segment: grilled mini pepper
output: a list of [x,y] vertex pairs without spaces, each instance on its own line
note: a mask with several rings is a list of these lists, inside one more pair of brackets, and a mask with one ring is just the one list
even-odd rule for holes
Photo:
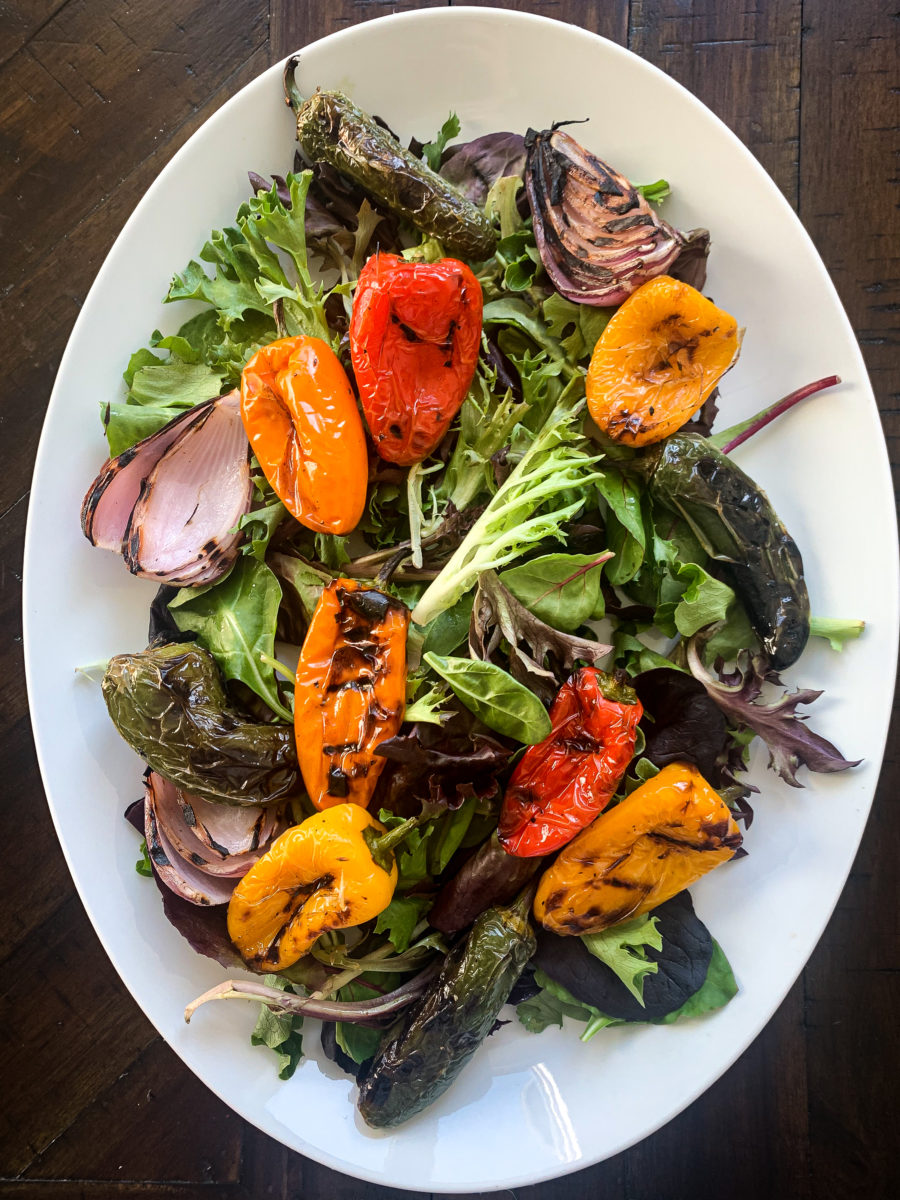
[[375,917],[389,905],[399,876],[392,854],[379,845],[379,836],[390,838],[381,824],[357,804],[342,804],[316,814],[279,836],[266,854],[253,865],[236,886],[229,903],[227,916],[228,934],[246,962],[257,970],[280,971],[295,963],[326,931],[356,926]]
[[550,711],[552,731],[540,744],[529,746],[513,772],[505,794],[499,824],[500,843],[509,854],[524,857],[545,855],[560,849],[597,816],[608,804],[633,756],[637,727],[644,711],[633,690],[595,668],[581,668],[562,686]]
[[541,878],[534,904],[535,917],[548,929],[560,935],[594,933],[655,908],[734,855],[743,838],[726,804],[693,766],[673,762],[614,807],[603,814],[568,845]]
[[320,532],[345,535],[357,526],[365,506],[368,477],[368,461],[364,429],[346,372],[328,344],[317,338],[301,336],[276,341],[261,348],[243,370],[241,384],[241,414],[247,437],[266,478],[292,515],[304,526]]
[[406,679],[406,640],[409,621],[408,609],[394,597],[350,579],[338,579],[324,589],[310,623],[297,666],[295,693],[295,728],[299,764],[309,796],[319,810],[346,801],[367,807],[386,760],[373,753],[380,743],[398,733],[404,714]]
[[354,182],[391,211],[442,242],[452,252],[480,261],[493,254],[497,238],[489,219],[462,194],[401,145],[391,133],[340,92],[318,90],[306,100],[299,93],[293,78],[298,58],[293,56],[286,63],[283,80],[286,102],[296,113],[297,139],[306,157],[313,162],[323,161]]
[[537,945],[528,920],[530,889],[509,906],[488,908],[476,921],[468,936],[449,950],[436,983],[409,1012],[400,1031],[381,1049],[360,1084],[358,1104],[361,1115],[370,1126],[381,1128],[399,1125],[437,1099],[450,1085],[490,1031],[499,1012]]
[[364,265],[354,297],[350,334],[351,354],[362,407],[378,454],[387,461],[408,466],[426,457],[437,447],[460,407],[472,381],[479,352],[482,323],[482,295],[480,285],[468,266],[451,258],[432,263],[413,263],[389,254],[376,254]]
[[764,493],[741,468],[706,439],[696,434],[678,433],[644,454],[643,468],[649,476],[649,489],[654,501],[685,519],[728,583],[737,591],[775,671],[794,664],[809,638],[810,606],[800,551]]

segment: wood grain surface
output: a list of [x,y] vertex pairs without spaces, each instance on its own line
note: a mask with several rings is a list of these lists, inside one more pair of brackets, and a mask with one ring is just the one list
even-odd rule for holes
[[[96,271],[136,202],[171,156],[214,110],[263,68],[308,41],[353,23],[422,4],[352,0],[9,0],[0,5],[0,270],[4,469],[0,475],[0,707],[3,719],[0,906],[0,1064],[0,1198],[123,1200],[130,1197],[380,1200],[406,1194],[353,1181],[289,1152],[230,1112],[181,1065],[126,994],[82,911],[52,829],[33,752],[23,678],[19,589],[28,488],[45,406],[67,337]],[[562,1181],[516,1190],[517,1200],[713,1200],[888,1198],[899,1194],[895,1136],[900,1074],[900,946],[897,853],[900,846],[900,766],[895,742],[890,744],[872,818],[847,888],[820,946],[767,1029],[718,1083],[667,1127],[631,1150]],[[743,139],[794,205],[826,262],[861,343],[880,405],[895,471],[900,465],[898,138],[898,14],[878,0],[524,0],[506,5],[578,24],[632,48],[691,89]]]

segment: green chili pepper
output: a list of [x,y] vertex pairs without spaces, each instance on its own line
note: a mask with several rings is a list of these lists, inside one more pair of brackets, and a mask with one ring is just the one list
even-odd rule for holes
[[380,1051],[360,1084],[358,1107],[366,1122],[376,1128],[395,1126],[404,1122],[438,1098],[449,1087],[488,1033],[523,969],[537,946],[527,918],[534,889],[529,888],[509,907],[491,907],[478,918],[468,936],[448,953],[437,981],[409,1013],[401,1030]]
[[491,221],[464,196],[398,142],[394,136],[339,91],[317,91],[305,100],[295,87],[294,72],[299,58],[288,59],[284,74],[285,100],[297,116],[297,138],[304,153],[312,162],[325,161],[396,214],[440,241],[448,251],[479,262],[494,253],[496,237]]
[[710,557],[719,564],[721,573],[738,594],[775,670],[785,669],[798,659],[809,637],[810,606],[800,552],[763,491],[732,461],[706,439],[696,434],[677,433],[641,455],[649,477],[649,490],[654,501],[685,519]]

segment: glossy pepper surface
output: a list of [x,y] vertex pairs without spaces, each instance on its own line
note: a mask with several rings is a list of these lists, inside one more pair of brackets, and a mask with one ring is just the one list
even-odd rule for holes
[[693,433],[678,433],[644,454],[644,469],[649,475],[649,489],[653,500],[687,521],[721,576],[736,590],[774,670],[782,670],[797,661],[810,635],[810,603],[800,551],[762,489],[740,467],[705,438]]
[[379,1128],[398,1126],[438,1098],[451,1084],[489,1032],[520,975],[535,949],[536,941],[528,920],[529,891],[508,906],[492,907],[478,917],[468,936],[449,950],[436,983],[408,1012],[401,1030],[378,1052],[360,1083],[358,1107],[368,1125]]
[[399,874],[391,854],[389,871],[375,861],[369,839],[387,833],[382,825],[358,805],[342,804],[316,814],[282,834],[239,882],[228,905],[228,933],[246,962],[258,970],[279,971],[293,964],[327,931],[359,925],[377,916],[390,904]]
[[361,272],[354,300],[350,331],[351,356],[363,410],[377,451],[381,458],[400,465],[410,465],[423,459],[437,447],[459,409],[472,381],[480,345],[483,303],[480,285],[469,268],[454,258],[431,263],[412,263],[388,254],[378,254],[369,259]]
[[241,384],[241,416],[251,447],[269,483],[292,515],[304,526],[323,533],[346,534],[357,526],[365,506],[368,477],[368,463],[365,435],[350,382],[339,360],[327,343],[317,338],[303,336],[279,340],[261,348],[243,370]]
[[535,917],[548,929],[563,936],[596,932],[655,908],[734,855],[743,839],[727,805],[692,765],[673,762],[600,817],[565,847],[540,880],[534,906]]
[[514,770],[505,793],[499,824],[500,843],[509,854],[521,857],[541,856],[557,851],[586,826],[607,806],[633,756],[637,727],[644,711],[633,690],[593,667],[576,671],[560,690],[550,712],[552,731],[543,741],[528,748]]
[[392,596],[349,579],[337,579],[324,589],[307,631],[297,668],[295,691],[295,730],[299,764],[309,796],[319,810],[345,801],[367,807],[386,760],[375,755],[377,745],[398,733],[404,714],[406,681],[406,644],[409,616],[407,608]]

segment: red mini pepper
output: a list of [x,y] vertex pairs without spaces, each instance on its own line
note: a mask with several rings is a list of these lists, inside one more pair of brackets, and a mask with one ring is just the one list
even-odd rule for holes
[[528,748],[513,772],[505,794],[499,822],[499,839],[507,853],[521,857],[547,855],[559,849],[596,818],[611,800],[633,756],[637,727],[644,711],[633,689],[589,666],[574,673],[562,687],[550,711],[552,730],[545,740]]
[[376,254],[363,266],[355,293],[350,331],[351,355],[361,403],[379,457],[402,466],[420,462],[436,448],[458,411],[473,379],[480,345],[483,303],[480,284],[466,264],[450,258],[431,263],[409,262],[391,254]]

